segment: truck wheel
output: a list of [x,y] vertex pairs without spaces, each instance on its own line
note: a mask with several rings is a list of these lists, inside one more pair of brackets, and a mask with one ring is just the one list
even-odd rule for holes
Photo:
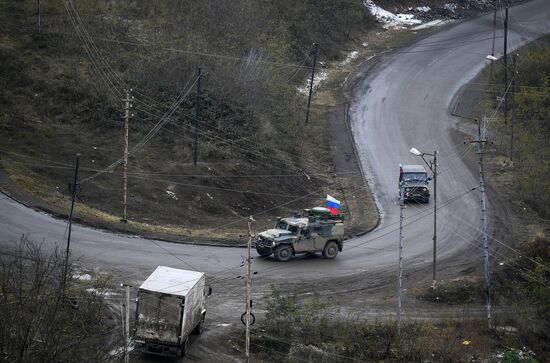
[[292,247],[289,245],[278,245],[274,253],[274,256],[276,260],[285,262],[289,260],[292,256]]
[[334,259],[337,255],[339,251],[339,248],[337,243],[333,241],[329,241],[325,246],[325,247],[322,253],[324,258],[329,259]]
[[202,331],[202,321],[200,321],[195,327],[193,331],[193,334],[198,335],[200,335]]

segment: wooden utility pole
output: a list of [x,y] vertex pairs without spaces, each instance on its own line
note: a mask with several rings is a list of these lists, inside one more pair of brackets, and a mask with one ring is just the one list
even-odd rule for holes
[[124,303],[120,308],[121,315],[122,333],[122,337],[124,345],[123,347],[124,351],[124,355],[126,359],[127,352],[126,339],[125,318],[125,314]]
[[124,105],[124,155],[123,178],[123,215],[121,221],[123,222],[127,222],[127,183],[128,161],[128,149],[129,127],[130,109],[131,105],[130,102],[134,99],[129,97],[131,90],[126,92],[126,97],[127,98],[123,99]]
[[313,46],[314,46],[313,51],[313,64],[310,82],[309,96],[308,101],[307,107],[305,124],[309,123],[308,122],[312,94],[314,77],[316,65],[316,61],[318,50],[318,43],[314,43]]
[[432,162],[433,170],[432,169],[433,174],[434,186],[434,203],[433,238],[433,288],[435,288],[437,283],[436,274],[436,259],[437,253],[436,255],[437,239],[437,155],[438,151],[436,149],[434,152],[433,164]]
[[404,236],[403,235],[404,208],[404,188],[402,185],[400,188],[399,205],[400,203],[400,214],[399,237],[399,251],[398,274],[398,280],[396,297],[397,307],[397,335],[400,336],[401,328],[401,301],[402,279],[403,243]]
[[512,114],[511,127],[510,150],[510,161],[512,162],[513,161],[514,139],[514,129],[516,113],[515,94],[515,84],[517,72],[517,60],[518,54],[514,54],[513,59],[513,65],[512,82],[511,86],[512,100]]
[[505,87],[504,92],[504,116],[505,126],[508,122],[508,66],[507,61],[508,57],[507,55],[508,21],[508,5],[505,9],[504,32],[504,83]]
[[72,227],[72,220],[75,200],[78,193],[78,189],[79,187],[77,182],[79,165],[79,160],[80,154],[76,154],[76,162],[73,182],[71,186],[71,204],[69,216],[68,236],[67,241],[65,258],[64,265],[63,279],[62,292],[63,293],[65,292],[66,284],[68,269],[68,261],[70,250],[70,246]]
[[197,87],[196,102],[195,108],[196,114],[195,131],[194,154],[193,162],[195,166],[196,164],[197,166],[198,150],[199,131],[200,121],[200,94],[201,88],[202,68],[200,67],[199,66],[198,71]]
[[477,132],[477,139],[469,142],[477,144],[477,151],[479,155],[479,167],[480,201],[480,206],[482,214],[482,236],[483,250],[484,272],[486,284],[486,307],[487,311],[488,327],[492,328],[491,319],[491,291],[490,271],[489,262],[488,239],[488,228],[487,213],[484,180],[484,163],[483,156],[485,147],[487,140],[483,134],[482,136],[481,126],[480,122],[476,119],[478,125]]
[[39,0],[37,0],[37,4],[38,20],[38,32],[40,35],[41,31],[41,1]]
[[129,363],[129,355],[130,335],[129,326],[130,304],[130,291],[131,285],[126,284],[122,283],[121,286],[125,288],[126,292],[126,300],[123,306],[125,307],[124,312],[124,331],[123,335],[124,339],[124,351],[125,355],[124,358],[125,363]]
[[253,234],[252,235],[251,225],[254,220],[251,215],[248,222],[248,231],[249,235],[247,247],[247,262],[246,285],[246,310],[245,314],[246,330],[246,359],[247,363],[249,362],[250,356],[250,333],[251,311],[251,255],[251,249]]

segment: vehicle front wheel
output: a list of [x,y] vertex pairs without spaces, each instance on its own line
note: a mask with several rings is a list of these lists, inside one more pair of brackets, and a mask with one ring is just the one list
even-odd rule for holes
[[339,249],[338,244],[334,241],[329,241],[325,246],[325,247],[322,254],[324,258],[329,259],[334,259],[337,255],[339,251]]
[[289,260],[292,256],[292,247],[289,245],[278,245],[274,253],[274,256],[277,261],[281,261],[285,262]]

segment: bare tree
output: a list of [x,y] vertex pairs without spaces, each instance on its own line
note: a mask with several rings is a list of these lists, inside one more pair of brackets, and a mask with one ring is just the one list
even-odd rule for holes
[[3,252],[0,257],[0,353],[3,360],[13,362],[81,362],[85,360],[99,360],[108,361],[110,358],[106,350],[109,337],[108,318],[109,312],[104,297],[107,285],[97,286],[92,291],[88,281],[84,284],[68,280],[65,296],[61,292],[62,273],[64,260],[57,247],[49,256],[43,253],[40,244],[29,241],[24,235],[11,252]]

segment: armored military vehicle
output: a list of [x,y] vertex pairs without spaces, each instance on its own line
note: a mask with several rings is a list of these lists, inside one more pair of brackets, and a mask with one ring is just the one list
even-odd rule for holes
[[332,259],[343,249],[344,229],[343,218],[339,215],[331,215],[330,211],[326,208],[320,207],[316,207],[312,209],[307,209],[301,214],[297,214],[293,217],[283,218],[278,218],[275,227],[260,233],[255,243],[258,254],[265,257],[273,254],[275,259],[279,261],[287,261],[296,254],[301,253],[309,253],[322,252],[323,258]]
[[422,165],[400,165],[399,186],[399,191],[403,186],[404,190],[404,201],[413,201],[425,203],[429,203],[430,193],[428,187],[428,183],[429,179],[426,171]]

